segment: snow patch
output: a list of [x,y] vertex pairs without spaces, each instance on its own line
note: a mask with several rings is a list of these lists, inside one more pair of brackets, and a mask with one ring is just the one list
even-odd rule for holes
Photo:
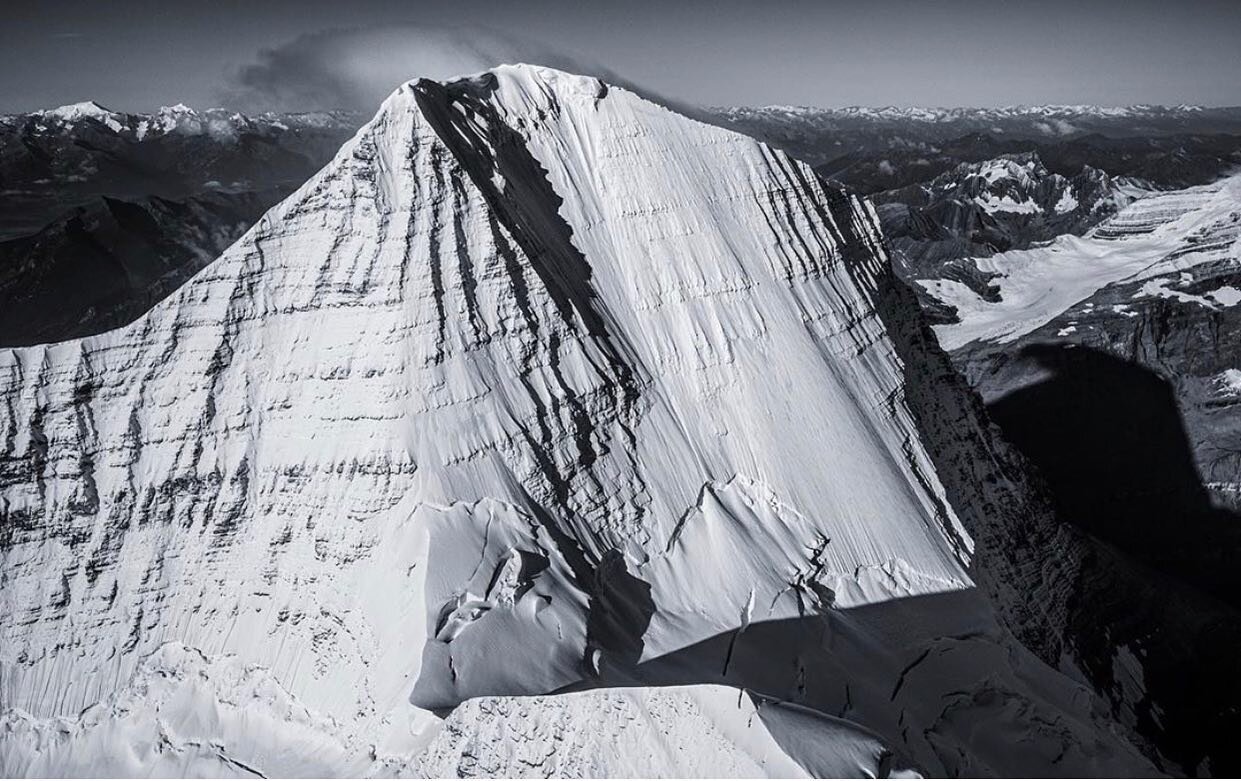
[[1228,395],[1235,396],[1241,396],[1241,369],[1231,368],[1226,369],[1215,377],[1215,381],[1218,388]]
[[1060,214],[1068,213],[1078,208],[1079,203],[1074,194],[1073,188],[1070,186],[1065,188],[1060,198],[1054,206],[1055,213]]
[[1172,287],[1173,281],[1165,277],[1147,281],[1139,290],[1134,298],[1149,297],[1157,297],[1170,299],[1185,303],[1192,303],[1212,309],[1216,308],[1215,302],[1207,298],[1182,291]]
[[1230,307],[1241,303],[1241,289],[1231,286],[1223,286],[1205,294],[1224,307]]
[[1041,209],[1037,203],[1031,200],[1024,200],[1018,201],[1009,195],[997,196],[988,194],[983,196],[979,196],[974,199],[987,213],[994,213],[999,212],[1029,214],[1039,213]]

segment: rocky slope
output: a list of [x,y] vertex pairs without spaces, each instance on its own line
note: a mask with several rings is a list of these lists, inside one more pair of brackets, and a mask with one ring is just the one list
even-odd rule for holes
[[[1155,688],[1168,720],[1150,723],[1149,660],[1105,643],[1118,615],[1088,615],[1090,558],[1110,557],[1055,521],[925,328],[910,292],[892,275],[871,207],[818,181],[809,168],[744,136],[696,123],[596,80],[520,65],[445,84],[423,81],[403,86],[329,164],[188,283],[130,326],[91,338],[0,353],[0,625],[0,739],[5,772],[319,773],[882,775],[911,769],[938,775],[1144,774],[1198,760],[1215,747],[1162,748],[1161,732],[1185,727],[1184,712]],[[1213,614],[1185,610],[1174,586],[1158,606],[1195,633]],[[1144,583],[1120,560],[1097,576],[1111,591]]]
[[[1059,517],[1151,572],[1150,582],[1176,583],[1197,611],[1207,609],[1214,617],[1197,632],[1174,632],[1150,617],[1149,606],[1166,601],[1163,588],[1112,639],[1136,633],[1147,661],[1168,654],[1166,664],[1147,664],[1146,686],[1198,692],[1176,697],[1187,714],[1208,700],[1224,722],[1232,723],[1237,690],[1219,681],[1235,681],[1241,586],[1231,562],[1241,545],[1237,511],[1241,482],[1237,458],[1238,304],[1241,298],[1241,178],[1233,177],[1211,185],[1142,197],[1082,237],[1064,236],[1046,246],[973,260],[995,289],[985,298],[957,280],[923,279],[924,291],[952,309],[960,321],[937,326],[938,338],[989,404],[990,414],[1045,476]],[[1192,757],[1188,744],[1213,745],[1207,765],[1184,762],[1185,773],[1226,768],[1224,733],[1207,719],[1196,718],[1197,726],[1169,739]],[[1114,599],[1099,596],[1108,611],[1119,609]],[[1167,708],[1147,716],[1167,723]],[[1149,672],[1162,665],[1161,684]]]

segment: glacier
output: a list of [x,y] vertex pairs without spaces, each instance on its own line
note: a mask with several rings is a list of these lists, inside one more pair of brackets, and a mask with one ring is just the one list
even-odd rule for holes
[[[506,66],[448,83],[420,80],[401,86],[326,167],[175,293],[128,327],[80,340],[0,352],[0,764],[5,774],[310,775],[1149,775],[1153,768],[1068,660],[1022,645],[995,593],[1023,586],[978,569],[980,519],[1021,510],[984,504],[974,463],[945,474],[949,446],[987,454],[977,410],[952,410],[929,423],[930,385],[911,401],[910,377],[947,366],[942,354],[925,358],[912,296],[896,293],[873,207],[820,181],[807,166],[744,135],[692,121],[622,88],[541,67]],[[1056,612],[1056,572],[1033,573]]]
[[[1135,297],[1187,295],[1161,285],[1160,277],[1177,277],[1198,267],[1236,266],[1241,258],[1237,212],[1241,197],[1241,175],[1231,175],[1215,183],[1166,192],[1146,193],[1082,236],[1063,235],[1041,247],[1009,251],[973,261],[1000,291],[993,301],[985,300],[961,282],[945,279],[923,279],[918,282],[933,296],[957,309],[961,322],[936,326],[939,342],[952,351],[977,341],[1008,343],[1037,330],[1103,289],[1138,282],[1145,283]],[[1224,287],[1222,302],[1195,297],[1203,306],[1212,307],[1234,301]]]

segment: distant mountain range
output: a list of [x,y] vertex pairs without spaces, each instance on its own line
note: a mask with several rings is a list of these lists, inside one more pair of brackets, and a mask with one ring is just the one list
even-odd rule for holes
[[1153,137],[1183,135],[1241,134],[1241,107],[1157,106],[1102,107],[1096,106],[1049,106],[994,108],[846,108],[826,109],[802,107],[773,106],[756,108],[726,107],[708,110],[719,122],[783,149],[816,166],[846,155],[891,150],[934,152],[937,145],[969,134],[982,133],[1004,140],[1049,141],[1072,139],[1095,134],[1107,137]]
[[297,188],[351,136],[363,118],[347,113],[267,114],[252,117],[217,109],[199,112],[184,106],[166,107],[153,114],[123,114],[88,101],[32,114],[0,116],[0,265],[0,345],[28,344],[90,334],[131,321],[228,247],[269,208]]
[[100,196],[182,198],[210,191],[258,191],[273,187],[296,188],[327,159],[356,128],[363,118],[350,113],[268,114],[252,117],[217,109],[199,112],[181,105],[163,108],[153,114],[131,114],[111,111],[91,101],[33,113],[0,116],[0,187],[7,205],[0,217],[0,239],[37,231],[69,207],[80,205]]

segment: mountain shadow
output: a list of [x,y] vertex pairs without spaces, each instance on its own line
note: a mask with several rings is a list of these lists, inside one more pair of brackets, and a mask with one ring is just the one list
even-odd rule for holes
[[[937,341],[918,309],[914,292],[889,267],[876,288],[876,307],[903,362],[906,400],[951,504],[975,543],[970,575],[1017,640],[1053,669],[1073,670],[1109,705],[1113,717],[1163,773],[1236,776],[1241,770],[1234,747],[1241,724],[1241,611],[1194,584],[1218,585],[1224,593],[1229,574],[1219,564],[1229,547],[1228,515],[1211,508],[1193,466],[1177,408],[1166,383],[1145,370],[1094,352],[1065,357],[1058,349],[1032,351],[1026,359],[1038,383],[998,405],[998,418],[1011,424],[1004,433]],[[1179,486],[1163,505],[1165,512],[1095,513],[1080,509],[1095,491],[1123,495],[1144,480],[1146,484]],[[1190,541],[1186,515],[1222,542],[1215,550],[1203,541]],[[1149,460],[1111,461],[1119,436],[1132,451],[1152,453]],[[1203,562],[1205,572],[1193,572],[1193,561]],[[1110,527],[1114,544],[1102,537]]]
[[851,754],[860,759],[859,740],[871,735],[888,749],[870,758],[882,770],[911,767],[935,777],[1154,775],[1139,754],[1103,750],[1090,757],[1073,746],[1095,729],[1086,706],[1063,709],[1048,704],[1074,687],[1006,637],[996,624],[987,596],[973,588],[892,599],[861,606],[807,611],[800,617],[754,622],[631,665],[615,658],[600,666],[599,674],[561,691],[578,691],[604,686],[671,686],[713,684],[735,687],[752,700],[774,739],[813,776],[861,775],[864,766],[847,767]]
[[1141,366],[1088,347],[1044,344],[1027,347],[1018,358],[1044,377],[991,403],[987,409],[1008,440],[1033,462],[1046,480],[1058,517],[1147,565],[1236,607],[1241,607],[1241,570],[1235,564],[1241,551],[1241,516],[1213,506],[1197,471],[1172,386],[1160,376]]

